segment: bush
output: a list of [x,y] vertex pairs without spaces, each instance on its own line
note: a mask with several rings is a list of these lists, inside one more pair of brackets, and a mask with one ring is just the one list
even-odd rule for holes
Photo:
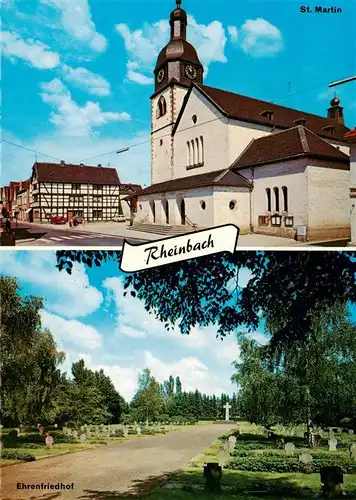
[[36,460],[35,456],[29,453],[19,451],[15,450],[8,450],[4,449],[6,450],[2,450],[1,457],[5,459],[18,460],[26,461],[27,462]]
[[17,439],[18,434],[16,429],[11,429],[7,434],[8,437],[12,439]]
[[348,457],[334,456],[326,455],[322,457],[313,457],[313,462],[307,465],[299,462],[298,456],[289,457],[282,454],[278,456],[262,454],[258,455],[243,456],[239,455],[234,457],[229,463],[228,468],[238,470],[243,470],[255,472],[290,473],[294,472],[309,473],[319,473],[322,467],[336,465],[342,468],[345,474],[356,474],[356,462]]

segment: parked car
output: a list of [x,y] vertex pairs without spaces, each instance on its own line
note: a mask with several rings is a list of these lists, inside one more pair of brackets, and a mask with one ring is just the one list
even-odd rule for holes
[[52,216],[50,220],[51,224],[66,224],[68,220],[67,219],[66,217],[62,216],[54,216],[53,218]]

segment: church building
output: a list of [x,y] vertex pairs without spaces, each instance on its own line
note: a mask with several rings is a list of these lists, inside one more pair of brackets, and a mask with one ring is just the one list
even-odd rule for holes
[[303,241],[345,239],[350,238],[350,212],[349,183],[350,170],[349,145],[344,136],[349,130],[344,124],[344,114],[338,98],[332,99],[327,115],[323,117],[204,85],[204,70],[196,50],[187,40],[187,14],[181,7],[181,0],[177,0],[177,7],[170,15],[171,34],[169,43],[160,51],[155,69],[155,89],[151,99],[152,138],[151,143],[151,186],[134,194],[136,210],[134,224],[137,229],[175,234],[231,223],[239,227],[242,234],[258,233],[296,238]]

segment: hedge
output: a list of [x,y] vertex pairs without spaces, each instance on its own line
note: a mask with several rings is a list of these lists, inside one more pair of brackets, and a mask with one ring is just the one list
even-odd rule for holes
[[318,456],[314,458],[312,463],[307,465],[299,462],[298,456],[289,457],[287,456],[274,456],[261,454],[260,456],[255,455],[249,456],[236,456],[228,463],[228,469],[242,470],[256,472],[264,472],[287,473],[297,472],[308,473],[319,473],[321,468],[325,466],[336,465],[342,468],[343,472],[347,474],[356,474],[356,462],[350,458],[337,456],[338,457],[323,456],[325,457]]
[[1,458],[15,460],[20,460],[28,462],[30,461],[34,461],[36,460],[35,456],[29,453],[19,451],[15,450],[5,450],[7,449],[1,451]]

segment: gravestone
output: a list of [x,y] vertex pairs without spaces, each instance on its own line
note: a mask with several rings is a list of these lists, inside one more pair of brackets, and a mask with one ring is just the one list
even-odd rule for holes
[[221,449],[219,453],[219,464],[223,467],[225,466],[229,459],[229,454],[227,450],[225,449]]
[[287,456],[294,456],[295,451],[295,447],[294,443],[290,442],[287,442],[284,448]]
[[329,448],[329,452],[334,451],[336,451],[337,447],[337,440],[333,437],[331,438],[330,438],[328,442]]
[[85,426],[84,425],[80,427],[81,434],[82,433],[86,432],[85,431]]
[[45,438],[45,443],[46,447],[50,449],[52,448],[54,443],[54,439],[52,435],[47,434]]
[[86,434],[84,432],[80,434],[80,440],[81,444],[84,444],[86,442],[87,438]]
[[307,453],[301,453],[303,454],[299,455],[299,462],[307,465],[312,463],[313,462],[313,458],[311,454]]
[[225,410],[225,421],[229,421],[230,419],[229,414],[230,408],[231,410],[231,406],[228,401],[223,407]]
[[123,430],[123,434],[125,438],[128,437],[129,431],[129,430],[128,426],[124,426]]
[[236,443],[236,437],[234,436],[230,436],[228,441],[229,447],[229,452],[232,453],[234,451]]
[[321,468],[320,473],[320,478],[323,485],[322,490],[323,495],[327,498],[339,498],[343,496],[342,490],[343,478],[343,473],[341,468],[337,466],[327,466]]
[[67,427],[63,427],[62,430],[62,431],[66,436],[67,434]]
[[353,435],[354,433],[353,429],[349,429],[348,433],[350,434],[348,435]]
[[139,426],[137,426],[136,431],[137,431],[137,435],[140,436],[141,434],[141,427]]
[[354,444],[350,444],[349,447],[350,458],[355,459],[356,459],[356,443],[352,443]]
[[217,463],[207,463],[204,467],[205,490],[214,493],[218,493],[221,491],[221,487],[220,483],[222,475],[222,467]]
[[71,428],[67,428],[66,431],[67,436],[72,436],[72,429]]
[[73,438],[76,439],[78,438],[78,431],[77,430],[73,430],[72,433]]

